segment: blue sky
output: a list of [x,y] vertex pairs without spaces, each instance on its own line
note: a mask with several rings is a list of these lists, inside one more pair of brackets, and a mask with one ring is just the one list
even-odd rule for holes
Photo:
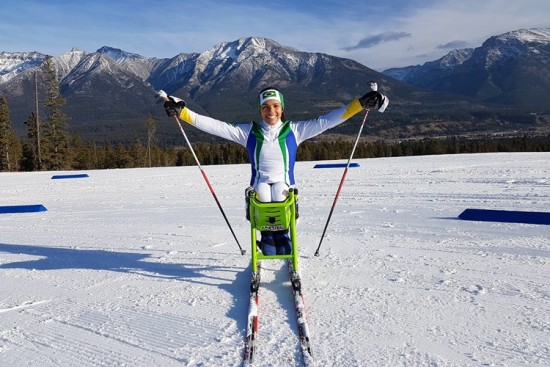
[[219,43],[251,36],[270,38],[286,46],[309,52],[320,52],[355,60],[375,70],[419,64],[439,58],[454,48],[477,47],[488,37],[521,28],[550,27],[550,0],[506,0],[388,0],[384,1],[350,0],[291,0],[287,1],[201,0],[93,0],[19,0],[3,3],[0,7],[2,15],[0,25],[0,51],[33,51],[58,56],[76,47],[91,53],[105,45],[148,57],[169,58],[181,53],[204,52]]

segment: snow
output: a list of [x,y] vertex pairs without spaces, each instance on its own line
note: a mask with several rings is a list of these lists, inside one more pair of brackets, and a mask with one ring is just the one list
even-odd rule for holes
[[546,44],[550,43],[550,28],[534,28],[530,29],[521,29],[503,34],[495,37],[506,43],[511,39],[516,39],[520,41],[529,43],[534,42],[542,44]]
[[[297,162],[300,211],[299,228],[301,274],[317,366],[550,366],[550,227],[543,225],[463,221],[456,218],[465,208],[550,211],[550,153],[508,153],[367,159],[358,159],[359,168],[350,168],[319,256],[313,256],[342,174],[342,169],[314,169],[315,162]],[[243,347],[248,306],[249,257],[242,256],[196,166],[88,171],[89,179],[50,180],[58,172],[0,173],[0,205],[44,204],[48,212],[0,215],[0,366],[239,366]],[[296,323],[288,273],[282,261],[264,262],[260,304],[260,325],[257,357],[261,366],[295,366],[302,362],[296,335]],[[244,193],[249,173],[248,165],[203,166],[243,247],[248,246],[249,226],[244,217]]]
[[6,52],[2,51],[0,54],[0,82],[4,83],[22,73],[26,71],[37,67],[43,63],[45,55],[35,52]]

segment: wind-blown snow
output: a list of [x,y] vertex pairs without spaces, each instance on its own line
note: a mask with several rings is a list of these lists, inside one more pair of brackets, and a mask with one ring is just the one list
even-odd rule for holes
[[[313,256],[343,171],[339,169],[313,169],[315,162],[298,162],[300,265],[317,366],[550,366],[550,227],[543,225],[460,221],[456,217],[466,208],[550,211],[550,153],[516,153],[367,159],[356,160],[362,167],[350,169],[318,258]],[[89,179],[51,180],[52,172],[0,173],[0,205],[43,204],[48,212],[0,215],[0,365],[14,367],[30,366],[239,366],[241,358],[248,305],[249,258],[241,255],[197,167],[160,168],[87,171]],[[258,358],[261,366],[293,366],[301,363],[288,273],[281,261],[265,262],[261,294]],[[242,245],[248,247],[249,224],[244,217],[244,193],[250,168],[246,165],[203,166]]]

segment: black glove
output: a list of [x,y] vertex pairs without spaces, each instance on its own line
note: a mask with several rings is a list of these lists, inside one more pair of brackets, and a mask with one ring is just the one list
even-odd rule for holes
[[168,116],[179,116],[181,112],[181,111],[186,105],[185,101],[180,99],[176,101],[173,97],[169,96],[169,100],[165,101],[164,104],[164,108]]
[[380,93],[376,91],[371,91],[360,98],[358,99],[362,107],[366,109],[378,108],[382,107],[384,96]]

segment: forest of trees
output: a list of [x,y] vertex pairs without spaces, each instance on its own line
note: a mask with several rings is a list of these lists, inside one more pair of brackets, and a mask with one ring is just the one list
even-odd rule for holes
[[[47,91],[47,96],[45,104],[46,118],[39,118],[35,112],[30,113],[25,123],[27,128],[26,137],[20,139],[12,128],[7,100],[4,96],[0,96],[0,172],[19,171],[51,171],[171,166],[195,165],[195,161],[188,147],[159,147],[155,142],[156,122],[150,114],[144,117],[143,123],[146,128],[147,135],[140,139],[129,145],[97,144],[70,133],[69,118],[62,110],[66,102],[59,90],[59,86],[51,60],[47,59],[40,74]],[[358,145],[354,157],[359,158],[393,157],[400,156],[497,152],[550,152],[550,135],[525,135],[520,137],[498,137],[492,136],[474,137],[457,137],[414,139],[399,141],[377,141],[361,140]],[[219,143],[193,142],[193,148],[201,164],[239,164],[249,162],[245,148],[231,142]],[[341,138],[337,140],[320,139],[307,141],[301,144],[298,153],[298,160],[309,161],[347,159],[352,149],[353,141]]]

